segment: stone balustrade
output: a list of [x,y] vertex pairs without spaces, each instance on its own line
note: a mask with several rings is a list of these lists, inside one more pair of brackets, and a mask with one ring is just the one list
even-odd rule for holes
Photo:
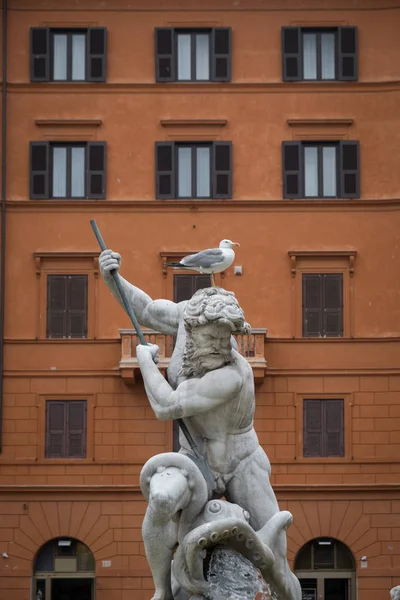
[[[250,334],[246,335],[235,335],[239,353],[247,359],[253,370],[254,377],[256,381],[260,381],[264,379],[267,365],[265,357],[264,343],[265,344],[267,329],[252,329]],[[119,364],[121,375],[127,385],[134,383],[139,371],[136,355],[136,347],[139,342],[136,332],[132,329],[121,329],[119,331],[121,338],[121,359]],[[158,366],[161,371],[165,372],[174,348],[175,337],[171,335],[165,335],[159,332],[149,329],[143,328],[143,332],[146,342],[159,345],[159,361]]]

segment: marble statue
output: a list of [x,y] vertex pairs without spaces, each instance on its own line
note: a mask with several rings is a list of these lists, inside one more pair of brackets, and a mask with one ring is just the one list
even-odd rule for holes
[[391,600],[400,600],[400,586],[394,586],[390,591]]
[[[293,520],[290,512],[280,510],[269,480],[271,469],[267,455],[259,444],[253,424],[255,405],[255,394],[252,370],[247,361],[235,349],[232,334],[250,331],[234,293],[215,287],[198,290],[190,300],[178,304],[165,300],[154,300],[119,276],[124,291],[140,323],[163,333],[177,335],[175,349],[169,365],[166,381],[157,366],[157,345],[137,346],[137,360],[142,373],[147,396],[157,418],[161,420],[182,418],[189,429],[202,456],[206,457],[214,479],[212,490],[191,457],[191,450],[184,436],[180,434],[181,452],[160,454],[152,458],[144,465],[141,475],[141,489],[149,503],[143,523],[143,536],[146,554],[155,585],[153,600],[198,600],[208,597],[209,585],[202,563],[213,545],[224,544],[243,555],[256,566],[281,600],[301,600],[300,583],[290,570],[286,557],[286,530]],[[122,302],[109,271],[120,269],[120,254],[107,250],[100,255],[99,263],[103,279],[117,299]]]

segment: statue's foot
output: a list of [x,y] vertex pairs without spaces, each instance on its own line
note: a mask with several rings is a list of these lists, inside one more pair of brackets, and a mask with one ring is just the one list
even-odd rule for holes
[[172,593],[170,590],[166,591],[162,590],[163,591],[156,591],[153,597],[152,596],[152,600],[174,600]]

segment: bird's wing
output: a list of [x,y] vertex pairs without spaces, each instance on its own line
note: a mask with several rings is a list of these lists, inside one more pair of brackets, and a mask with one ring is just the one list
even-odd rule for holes
[[186,267],[196,267],[209,268],[217,264],[221,263],[224,259],[224,254],[222,250],[218,248],[214,249],[209,249],[202,251],[198,253],[187,256],[182,259],[181,264]]

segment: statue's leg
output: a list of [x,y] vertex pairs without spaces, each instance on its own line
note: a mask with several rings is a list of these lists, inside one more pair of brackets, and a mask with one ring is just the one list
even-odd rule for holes
[[234,475],[227,485],[227,491],[226,496],[228,500],[237,504],[250,513],[250,525],[256,530],[260,529],[271,516],[280,510],[276,498],[275,494],[270,483],[270,475],[271,469],[268,457],[260,446],[254,453],[242,461],[235,470]]
[[[269,479],[270,473],[270,463],[263,449],[259,447],[255,452],[241,463],[235,471],[234,476],[228,484],[226,496],[230,501],[236,503],[249,512],[250,516],[250,525],[256,530],[261,529],[270,518],[280,510]],[[302,596],[299,582],[290,570],[286,557],[287,551],[286,531],[283,529],[274,537],[275,543],[271,549],[275,556],[275,566],[274,570],[276,589],[282,600],[299,600]]]
[[142,526],[143,537],[147,559],[152,573],[155,586],[155,594],[152,600],[173,600],[171,585],[171,564],[174,547],[178,540],[178,529],[179,525],[178,512],[187,506],[190,501],[191,494],[188,485],[188,481],[178,468],[171,467],[153,475],[150,484],[150,490],[149,503]]

